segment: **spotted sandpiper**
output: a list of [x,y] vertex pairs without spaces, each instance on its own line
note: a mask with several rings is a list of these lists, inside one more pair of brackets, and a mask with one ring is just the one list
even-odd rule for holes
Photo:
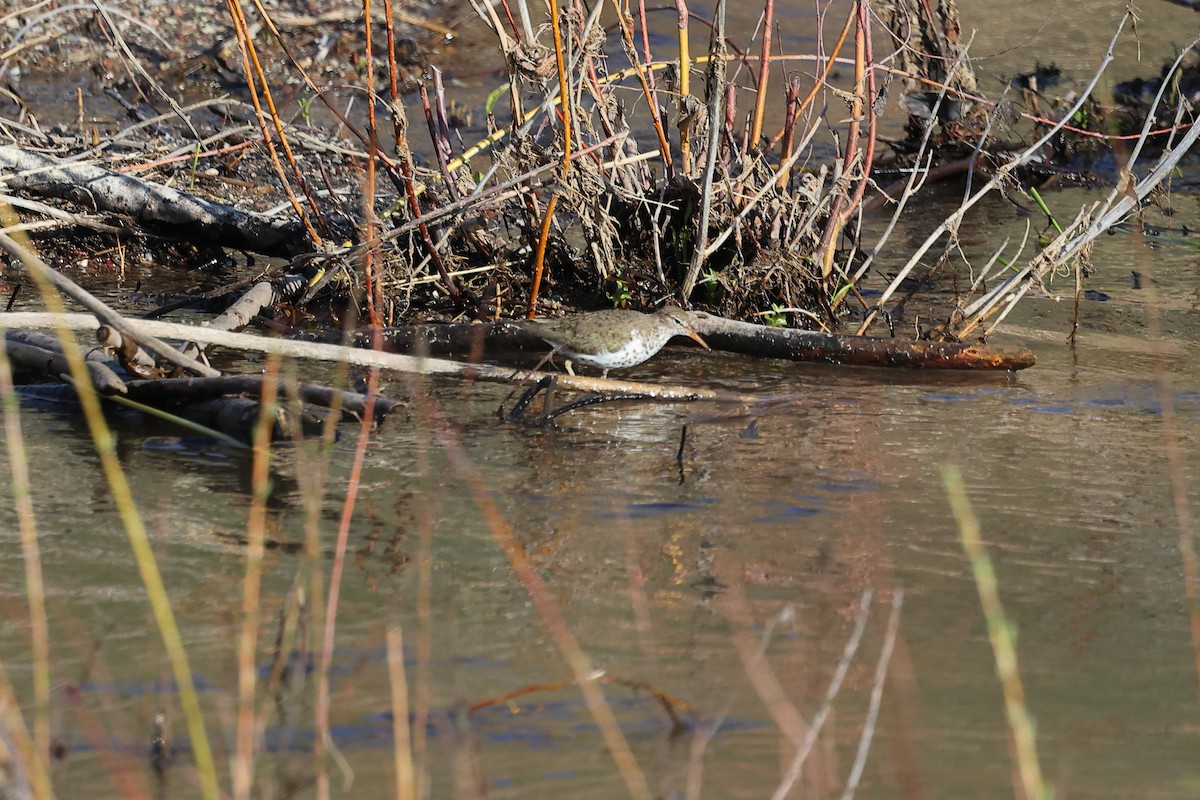
[[554,352],[565,355],[567,371],[574,376],[571,361],[600,368],[605,378],[610,369],[631,367],[644,362],[655,354],[674,336],[688,336],[706,348],[710,348],[696,331],[687,312],[677,307],[665,307],[654,313],[649,314],[628,310],[605,310],[565,318],[525,320],[517,324],[525,330],[543,339],[555,347]]

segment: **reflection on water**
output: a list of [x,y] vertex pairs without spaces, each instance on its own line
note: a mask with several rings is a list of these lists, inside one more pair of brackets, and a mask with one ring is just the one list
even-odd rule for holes
[[[849,370],[694,353],[669,353],[631,372],[631,377],[722,386],[777,401],[751,410],[675,405],[598,406],[570,414],[546,430],[498,423],[503,387],[436,382],[428,390],[597,669],[612,677],[651,685],[690,706],[689,729],[678,731],[653,695],[612,684],[605,691],[650,785],[664,796],[769,797],[793,756],[786,704],[761,700],[775,686],[801,719],[815,718],[846,645],[864,589],[875,592],[866,632],[805,776],[803,796],[840,796],[866,716],[891,593],[904,589],[903,620],[859,797],[1012,797],[1012,773],[1002,703],[977,596],[941,486],[941,466],[961,468],[996,566],[1001,596],[1017,629],[1022,671],[1046,773],[1064,796],[1190,798],[1200,791],[1196,682],[1181,571],[1172,481],[1181,481],[1195,517],[1200,391],[1195,358],[1200,281],[1187,237],[1147,249],[1136,235],[1123,233],[1098,243],[1077,346],[1067,346],[1073,303],[1041,299],[1026,301],[996,341],[1027,345],[1039,355],[1038,367],[1012,376]],[[333,674],[333,738],[355,782],[332,768],[338,796],[391,797],[391,701],[383,639],[387,625],[403,625],[412,695],[426,697],[433,796],[608,798],[624,794],[622,784],[579,692],[559,686],[570,674],[465,483],[447,458],[422,403],[414,403],[410,421],[390,419],[369,450],[343,584]],[[141,774],[156,709],[177,705],[134,564],[90,443],[72,414],[27,405],[24,412],[55,639],[56,725],[68,756],[56,769],[61,786],[105,786],[121,763]],[[231,748],[250,464],[242,456],[156,431],[121,434],[119,445],[182,623],[219,753]],[[304,573],[305,500],[316,468],[311,447],[278,450],[269,509],[261,668],[266,681],[275,629],[293,580]],[[311,779],[312,710],[302,701],[264,731],[263,794],[279,796]],[[0,655],[22,698],[29,697],[29,666],[19,596],[24,579],[12,508],[0,512],[9,557],[0,561],[0,584],[8,588]],[[329,453],[320,527],[326,569],[352,459],[352,436]],[[961,237],[968,257],[984,259],[1001,236],[1026,224],[1020,209],[996,199]],[[963,19],[976,18],[985,52],[997,52],[1007,29],[982,28],[1013,5],[963,3]],[[898,259],[945,211],[932,203],[906,221],[894,242]],[[429,519],[432,592],[427,619],[421,616],[419,569],[424,521]],[[1088,16],[1074,10],[1061,34],[1090,57],[1096,44],[1076,34]],[[1170,474],[1164,437],[1169,429],[1179,436],[1183,474]],[[1197,227],[1194,197],[1180,197],[1172,226]],[[1050,196],[1056,208],[1073,208],[1095,196],[1076,190]],[[171,776],[167,797],[194,796],[184,768]],[[474,712],[470,706],[537,685],[546,687]],[[179,765],[188,763],[183,724],[173,717]],[[289,673],[303,685],[310,656],[298,653]],[[1058,25],[1035,28],[1052,53]],[[100,728],[79,723],[78,707],[99,714]],[[1002,54],[997,71],[1034,59]],[[102,755],[100,730],[111,732],[114,755]],[[408,383],[392,375],[389,393],[408,394]],[[1094,35],[1101,49],[1111,27],[1103,20]]]

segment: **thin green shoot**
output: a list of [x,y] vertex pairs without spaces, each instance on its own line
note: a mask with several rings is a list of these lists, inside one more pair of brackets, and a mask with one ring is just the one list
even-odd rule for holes
[[1018,776],[1024,796],[1030,800],[1050,800],[1053,793],[1043,780],[1036,744],[1036,725],[1027,707],[1017,659],[1015,626],[1006,618],[1000,599],[994,567],[983,545],[979,524],[969,502],[960,472],[955,467],[943,467],[942,472],[943,481],[958,528],[964,551],[968,557],[979,595],[1003,692],[1007,720],[1014,745]]

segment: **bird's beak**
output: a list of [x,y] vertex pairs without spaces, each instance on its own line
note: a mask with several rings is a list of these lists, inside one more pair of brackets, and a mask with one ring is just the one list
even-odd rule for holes
[[704,341],[699,334],[693,331],[690,331],[686,333],[687,336],[695,341],[702,346],[705,350],[711,350],[710,346]]

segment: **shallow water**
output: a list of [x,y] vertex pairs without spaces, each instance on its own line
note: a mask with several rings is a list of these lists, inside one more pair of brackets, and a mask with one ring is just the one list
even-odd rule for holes
[[[1098,243],[1077,345],[1069,346],[1071,280],[1054,285],[1064,300],[1029,298],[992,341],[1033,348],[1039,365],[1014,376],[846,369],[675,350],[627,374],[636,378],[717,386],[779,401],[761,408],[678,405],[599,406],[566,415],[552,429],[503,424],[493,415],[507,388],[440,380],[421,386],[389,374],[384,391],[414,402],[385,425],[368,450],[340,599],[333,677],[333,740],[349,771],[331,767],[335,796],[394,797],[386,628],[402,625],[411,696],[428,698],[432,796],[609,798],[625,790],[578,690],[557,687],[571,673],[498,542],[494,525],[510,525],[595,668],[624,681],[650,685],[689,705],[692,728],[677,733],[653,696],[611,683],[605,690],[649,785],[661,796],[760,797],[773,793],[795,752],[781,731],[794,711],[809,723],[817,716],[867,590],[873,592],[866,632],[804,775],[804,796],[840,796],[855,757],[894,595],[903,591],[899,632],[858,797],[1012,797],[1014,789],[1003,702],[977,592],[942,485],[942,467],[960,468],[996,569],[1000,595],[1017,632],[1021,671],[1045,774],[1062,797],[1191,798],[1200,791],[1197,679],[1181,571],[1176,493],[1196,518],[1200,388],[1195,358],[1200,281],[1193,237],[1117,234]],[[57,657],[54,729],[68,751],[56,768],[63,797],[102,786],[126,769],[153,787],[146,756],[154,712],[178,706],[127,541],[82,423],[74,412],[42,404],[22,407]],[[233,747],[235,662],[250,482],[248,461],[224,448],[126,425],[117,441],[180,619],[219,754]],[[1067,23],[1029,26],[1027,4],[963,3],[1000,75],[1050,53],[1079,80],[1107,45],[1116,2],[1038,7]],[[265,677],[284,596],[305,562],[290,546],[303,542],[312,448],[281,447],[273,464],[259,665]],[[294,699],[270,722],[259,777],[264,796],[310,795],[311,709]],[[4,507],[0,656],[22,699],[29,697],[22,568],[13,509]],[[995,198],[962,234],[968,256],[981,262],[1004,235],[1042,220]],[[319,528],[325,553],[331,551],[352,461],[354,430],[332,450]],[[891,268],[951,206],[931,200],[909,216],[894,242]],[[195,796],[182,720],[171,712],[179,752],[162,796]],[[1193,15],[1161,3],[1142,27],[1147,52]],[[1174,218],[1153,217],[1155,225],[1200,229],[1195,195],[1178,194]],[[1065,216],[1099,194],[1071,189],[1047,198]],[[811,39],[807,10],[787,9],[795,43]],[[533,685],[549,687],[476,711],[468,708]],[[430,602],[420,600],[423,553],[431,568]],[[1034,32],[1013,51],[1007,26]],[[788,702],[762,698],[774,680]],[[1167,446],[1175,440],[1181,457],[1173,470]],[[471,473],[449,456],[461,446]]]

